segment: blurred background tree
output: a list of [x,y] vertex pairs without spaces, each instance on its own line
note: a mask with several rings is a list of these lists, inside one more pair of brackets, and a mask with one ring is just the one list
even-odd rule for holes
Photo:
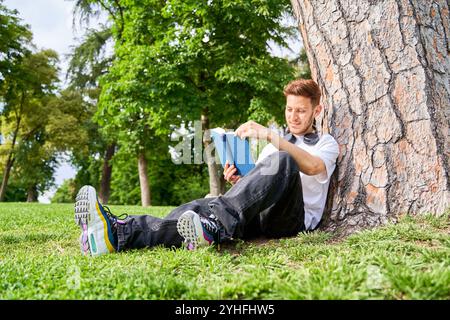
[[277,1],[222,1],[204,2],[175,0],[164,2],[153,0],[138,1],[132,0],[116,1],[74,0],[74,25],[88,26],[91,19],[103,15],[108,18],[96,28],[88,28],[68,57],[69,63],[65,87],[57,80],[59,57],[51,50],[36,51],[30,30],[17,16],[17,12],[7,9],[0,0],[0,72],[1,132],[0,159],[2,183],[0,197],[7,201],[36,201],[38,196],[54,184],[54,174],[62,155],[67,155],[77,172],[74,178],[63,183],[53,197],[52,202],[73,201],[77,190],[86,183],[97,187],[100,200],[104,203],[154,205],[177,205],[209,194],[216,195],[226,190],[220,167],[214,164],[206,165],[201,151],[211,143],[208,136],[198,145],[192,145],[191,165],[178,165],[174,159],[178,156],[174,150],[173,133],[181,128],[191,137],[199,130],[207,132],[209,128],[218,126],[235,129],[239,124],[252,119],[264,124],[282,123],[284,103],[282,88],[290,80],[302,73],[298,61],[274,56],[270,51],[273,45],[287,48],[286,40],[298,31],[282,22],[290,13],[290,4]]

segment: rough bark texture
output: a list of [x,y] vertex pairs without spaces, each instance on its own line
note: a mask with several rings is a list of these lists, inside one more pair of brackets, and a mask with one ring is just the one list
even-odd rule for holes
[[400,214],[412,214],[428,212],[443,213],[450,205],[449,155],[450,147],[450,55],[449,1],[387,0],[383,1],[359,0],[331,0],[323,1],[291,0],[314,77],[323,90],[324,111],[322,120],[322,131],[331,133],[341,145],[337,171],[331,184],[324,229],[329,230],[341,230],[346,234],[362,228],[373,227],[395,219]]
[[106,204],[108,203],[110,194],[111,178],[112,170],[112,166],[110,162],[115,153],[116,143],[111,143],[113,144],[109,145],[105,153],[104,161],[103,166],[99,192],[99,196],[101,203]]
[[[223,177],[220,173],[222,167],[214,162],[216,161],[210,161],[210,159],[205,159],[208,166],[209,180],[209,187],[210,191],[207,197],[219,196],[220,194],[224,194],[226,185],[225,181]],[[201,116],[202,132],[206,133],[203,140],[203,146],[204,150],[209,150],[209,145],[211,141],[209,134],[209,120],[206,109]],[[205,152],[205,156],[208,157],[211,155]]]
[[143,152],[139,154],[138,159],[138,168],[140,185],[141,193],[141,202],[143,207],[146,207],[151,205],[150,185],[148,180],[147,169],[147,160],[145,157],[145,153]]

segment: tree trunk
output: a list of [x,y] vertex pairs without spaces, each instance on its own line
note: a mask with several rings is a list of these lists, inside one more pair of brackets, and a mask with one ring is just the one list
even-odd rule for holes
[[[209,179],[209,194],[206,196],[218,196],[225,193],[226,182],[223,177],[221,173],[221,166],[214,161],[215,160],[209,157],[214,157],[214,153],[210,154],[209,152],[205,152],[206,162],[208,167]],[[210,150],[209,146],[211,143],[211,139],[209,131],[209,123],[208,110],[209,109],[205,108],[202,113],[201,118],[202,132],[205,132],[204,136],[203,143],[204,150]]]
[[[18,117],[16,121],[16,127],[13,134],[13,138],[10,151],[9,150],[8,157],[6,162],[5,169],[3,175],[2,182],[0,188],[0,202],[3,202],[5,197],[7,184],[8,184],[10,174],[14,161],[15,161],[14,150],[18,134],[19,134],[19,130],[21,121],[21,117]],[[22,94],[22,96],[22,106],[24,99]]]
[[117,144],[113,143],[107,147],[105,154],[103,166],[101,182],[100,183],[99,196],[101,203],[106,204],[107,204],[109,199],[110,193],[111,178],[112,170],[112,166],[110,162],[115,152],[116,145]]
[[0,188],[0,202],[3,202],[5,198],[6,190],[9,178],[13,163],[14,159],[11,160],[10,158],[12,151],[11,149],[4,171],[2,181]]
[[347,234],[362,228],[373,227],[395,219],[401,214],[412,214],[428,212],[441,214],[450,206],[449,152],[450,148],[449,132],[450,122],[450,50],[449,3],[443,0],[431,1],[401,0],[371,1],[352,1],[346,0],[312,1],[291,0],[295,12],[314,78],[323,90],[323,102],[325,109],[322,121],[322,131],[331,133],[341,146],[335,175],[331,185],[324,224],[325,230],[340,230]]
[[38,194],[36,185],[32,185],[34,186],[29,186],[27,192],[27,202],[37,202],[38,200]]
[[145,153],[141,152],[138,157],[138,168],[140,185],[141,193],[141,202],[143,207],[146,207],[151,205],[151,200],[150,187],[148,179],[147,170],[147,160],[145,157]]

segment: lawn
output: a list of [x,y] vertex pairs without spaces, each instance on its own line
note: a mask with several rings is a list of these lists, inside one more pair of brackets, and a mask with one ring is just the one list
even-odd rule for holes
[[[78,246],[79,229],[73,220],[73,204],[32,204],[2,203],[0,207],[0,299],[450,299],[450,225],[448,213],[439,218],[429,215],[418,217],[404,216],[397,224],[359,233],[337,241],[332,235],[322,232],[300,234],[296,237],[278,240],[245,242],[240,241],[221,247],[220,251],[212,247],[191,251],[158,247],[153,249],[137,250],[91,258],[82,256]],[[163,216],[170,211],[170,207],[143,208],[135,206],[111,206],[112,213],[147,214]]]

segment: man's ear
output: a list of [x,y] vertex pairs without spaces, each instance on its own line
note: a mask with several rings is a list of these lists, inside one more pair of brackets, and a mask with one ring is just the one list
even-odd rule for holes
[[320,114],[323,108],[323,105],[322,104],[318,104],[315,108],[314,115],[316,117]]

